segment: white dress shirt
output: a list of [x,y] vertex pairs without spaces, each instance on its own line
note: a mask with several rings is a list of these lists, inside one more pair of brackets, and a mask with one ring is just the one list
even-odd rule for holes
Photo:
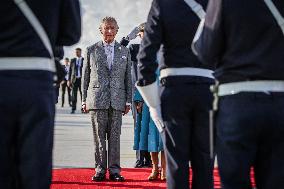
[[76,74],[76,78],[81,78],[81,71],[82,61],[82,57],[77,57],[76,60],[76,65],[78,69],[77,76]]
[[111,70],[111,68],[113,64],[114,55],[114,51],[115,41],[113,41],[113,42],[109,44],[105,42],[103,42],[105,53],[107,57],[107,61],[109,70]]

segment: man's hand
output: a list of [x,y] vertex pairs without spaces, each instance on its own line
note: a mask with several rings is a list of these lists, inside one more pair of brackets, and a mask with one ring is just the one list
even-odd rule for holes
[[137,112],[140,113],[142,112],[143,102],[137,102],[135,103]]
[[86,103],[83,103],[81,109],[83,113],[88,113],[89,111],[87,108]]
[[126,105],[125,108],[125,109],[122,114],[123,116],[127,114],[130,110],[131,106],[130,105]]
[[139,33],[139,29],[140,28],[136,27],[127,35],[127,38],[129,41],[132,40],[136,38],[138,33]]

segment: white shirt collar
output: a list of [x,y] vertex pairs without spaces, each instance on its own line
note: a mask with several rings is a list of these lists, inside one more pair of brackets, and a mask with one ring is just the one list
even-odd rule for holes
[[115,39],[113,42],[109,44],[104,41],[103,42],[104,47],[108,46],[106,45],[111,45],[109,46],[114,47],[115,43]]

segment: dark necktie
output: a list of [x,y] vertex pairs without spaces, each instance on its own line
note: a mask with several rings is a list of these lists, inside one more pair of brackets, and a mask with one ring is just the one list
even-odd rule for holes
[[80,61],[79,57],[76,61],[76,70],[75,68],[76,72],[76,77],[79,77]]

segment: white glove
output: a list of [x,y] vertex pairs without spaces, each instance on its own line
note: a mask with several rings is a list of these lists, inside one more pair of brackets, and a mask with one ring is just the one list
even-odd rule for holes
[[136,87],[140,93],[145,102],[149,108],[150,113],[151,117],[160,133],[161,132],[163,132],[165,127],[163,123],[161,112],[161,104],[159,94],[159,89],[158,84],[159,83],[155,82],[151,84],[146,86],[138,86],[136,82]]
[[149,107],[149,111],[152,119],[156,126],[159,132],[162,133],[164,130],[165,126],[164,126],[161,114],[161,107],[159,106],[155,108],[153,108]]
[[139,29],[140,28],[136,27],[127,35],[127,38],[129,41],[132,40],[136,38],[138,33],[139,33]]

